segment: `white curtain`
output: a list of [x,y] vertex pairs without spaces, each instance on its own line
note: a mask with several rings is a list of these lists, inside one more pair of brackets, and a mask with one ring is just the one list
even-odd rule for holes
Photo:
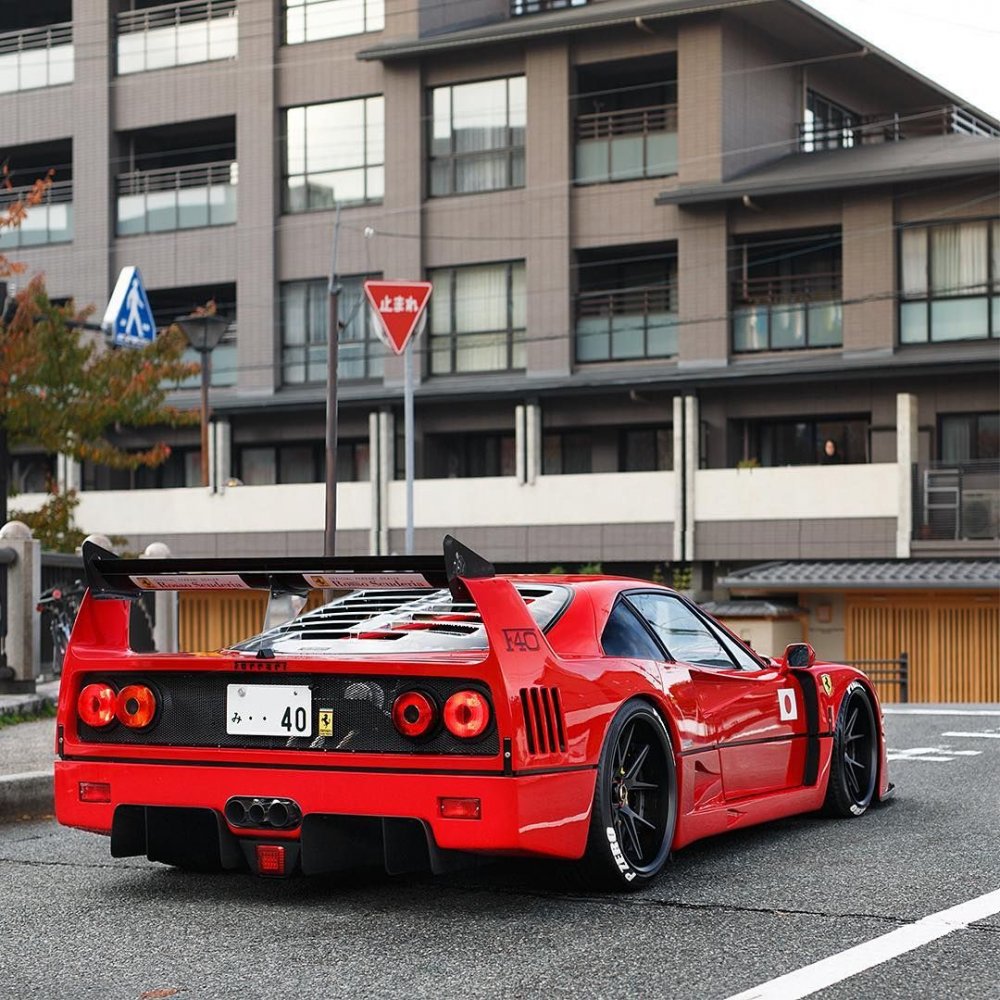
[[921,228],[903,230],[902,238],[902,289],[904,297],[922,297],[927,295],[927,229]]
[[943,296],[982,294],[986,291],[988,251],[988,230],[985,222],[936,226],[931,232],[932,288],[936,295]]

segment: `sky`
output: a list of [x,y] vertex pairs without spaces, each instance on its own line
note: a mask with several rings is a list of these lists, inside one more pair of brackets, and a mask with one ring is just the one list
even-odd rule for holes
[[1000,118],[1000,0],[805,0],[814,8],[980,109]]

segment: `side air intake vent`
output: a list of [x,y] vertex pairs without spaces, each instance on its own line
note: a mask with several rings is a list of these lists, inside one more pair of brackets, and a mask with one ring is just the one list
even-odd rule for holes
[[563,714],[558,688],[532,687],[519,690],[525,721],[529,754],[533,755],[565,752],[566,748]]

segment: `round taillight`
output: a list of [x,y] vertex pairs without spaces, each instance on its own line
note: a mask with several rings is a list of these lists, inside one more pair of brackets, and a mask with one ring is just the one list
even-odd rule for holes
[[392,719],[395,726],[402,735],[413,738],[424,736],[429,732],[436,720],[436,705],[422,692],[411,691],[400,695],[395,699],[392,709]]
[[449,732],[456,737],[468,739],[480,736],[488,727],[490,720],[490,706],[485,696],[477,691],[466,690],[457,692],[449,697],[445,703],[443,714],[444,723]]
[[117,694],[115,713],[120,722],[129,728],[138,729],[144,728],[152,722],[156,712],[156,698],[151,689],[144,685],[128,685]]
[[103,728],[115,720],[116,692],[108,683],[92,683],[87,685],[82,689],[78,698],[77,709],[81,721],[93,728]]

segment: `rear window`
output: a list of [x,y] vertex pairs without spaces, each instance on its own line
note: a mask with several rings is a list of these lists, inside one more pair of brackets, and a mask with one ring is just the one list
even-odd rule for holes
[[[427,653],[486,649],[488,645],[481,616],[475,603],[455,601],[448,589],[413,589],[409,590],[367,590],[355,591],[232,647],[235,651],[251,653],[267,648],[277,654],[312,654],[361,655]],[[545,632],[570,600],[570,589],[562,586],[515,585],[538,627]]]

